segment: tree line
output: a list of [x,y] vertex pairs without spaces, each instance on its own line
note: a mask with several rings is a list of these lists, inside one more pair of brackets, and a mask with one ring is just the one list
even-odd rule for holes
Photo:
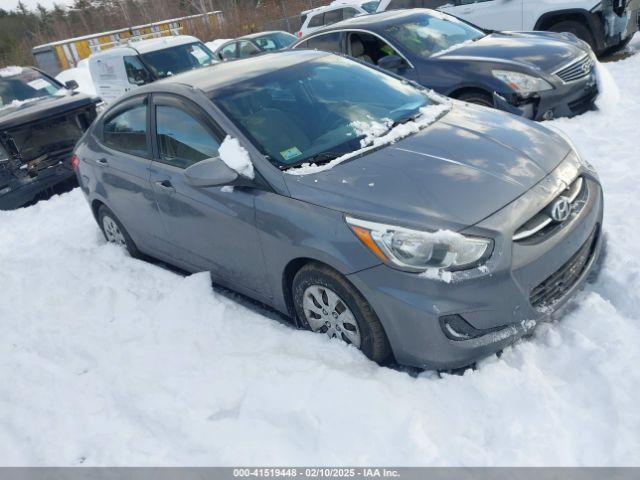
[[329,3],[330,0],[75,0],[70,7],[56,4],[49,9],[38,3],[36,9],[30,9],[21,1],[13,11],[0,8],[0,66],[11,65],[29,65],[34,63],[30,50],[37,45],[68,38],[124,28],[168,19],[218,10],[222,11],[224,22],[216,28],[204,29],[195,33],[204,41],[220,38],[231,38],[248,33],[269,29],[294,30],[299,27],[299,11]]

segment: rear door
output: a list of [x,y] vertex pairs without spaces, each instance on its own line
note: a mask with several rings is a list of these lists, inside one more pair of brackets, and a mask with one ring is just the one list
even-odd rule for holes
[[511,31],[516,30],[522,30],[523,26],[523,20],[522,16],[523,6],[523,0],[450,0],[448,3],[453,5],[439,7],[440,10],[463,19],[471,23],[487,29]]
[[138,246],[148,252],[152,250],[165,254],[169,252],[164,227],[161,221],[152,191],[149,176],[152,154],[149,126],[150,122],[148,105],[149,99],[146,94],[128,100],[115,107],[102,121],[98,128],[99,139],[90,159],[98,184],[97,190],[104,195],[107,205],[124,225]]
[[221,282],[253,296],[265,297],[269,292],[260,242],[255,225],[254,190],[228,187],[193,187],[187,183],[183,170],[200,161],[218,156],[218,148],[226,136],[225,132],[203,111],[195,104],[179,96],[155,94],[153,100],[153,136],[155,156],[151,169],[151,179],[155,197],[167,232],[177,258],[190,266],[192,270],[210,271]]

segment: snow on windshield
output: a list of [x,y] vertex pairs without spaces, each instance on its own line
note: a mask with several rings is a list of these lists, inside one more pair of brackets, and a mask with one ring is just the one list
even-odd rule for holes
[[296,168],[289,169],[284,172],[291,175],[306,175],[326,171],[347,160],[384,145],[393,143],[421,130],[433,123],[444,114],[449,111],[451,107],[449,102],[430,105],[421,108],[418,116],[413,120],[391,127],[391,121],[369,123],[361,121],[352,122],[352,126],[357,134],[365,136],[361,141],[361,148],[341,156],[325,164],[306,163]]

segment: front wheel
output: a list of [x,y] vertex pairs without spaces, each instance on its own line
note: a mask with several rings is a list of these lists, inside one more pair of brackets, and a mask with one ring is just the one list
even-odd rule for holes
[[477,92],[469,92],[463,93],[457,96],[457,99],[466,102],[483,106],[490,108],[495,108],[494,104],[491,97],[487,94],[482,92]]
[[559,33],[567,32],[572,33],[578,38],[589,44],[592,50],[597,53],[597,46],[593,36],[589,28],[578,22],[570,20],[565,21],[561,21],[552,25],[548,29],[549,31]]
[[342,275],[327,266],[315,263],[310,263],[302,268],[296,275],[293,281],[293,297],[296,313],[302,325],[308,329],[343,341],[359,349],[371,360],[381,363],[390,358],[391,350],[387,337],[377,316],[366,300]]

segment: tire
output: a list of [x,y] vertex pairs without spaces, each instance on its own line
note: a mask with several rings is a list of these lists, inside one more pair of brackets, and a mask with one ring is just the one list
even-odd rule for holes
[[632,39],[634,35],[631,35],[626,39],[619,43],[619,44],[609,48],[603,52],[602,56],[605,57],[619,52],[625,49]]
[[459,100],[478,105],[484,106],[490,108],[495,108],[495,106],[490,95],[479,91],[475,91],[471,92],[466,92],[461,94],[456,97]]
[[591,48],[594,52],[598,53],[597,46],[593,35],[589,28],[582,24],[576,21],[566,20],[568,21],[561,21],[550,26],[547,30],[553,32],[559,33],[566,32],[573,33],[575,36],[589,44]]
[[119,244],[124,246],[130,255],[131,257],[140,259],[144,256],[139,250],[122,224],[109,208],[103,205],[98,209],[98,222],[100,227],[107,242]]
[[326,266],[313,262],[302,267],[294,277],[292,288],[295,311],[301,325],[310,330],[326,334],[333,338],[338,338],[358,348],[370,359],[380,364],[389,359],[392,354],[388,339],[377,316],[367,301],[341,274]]

